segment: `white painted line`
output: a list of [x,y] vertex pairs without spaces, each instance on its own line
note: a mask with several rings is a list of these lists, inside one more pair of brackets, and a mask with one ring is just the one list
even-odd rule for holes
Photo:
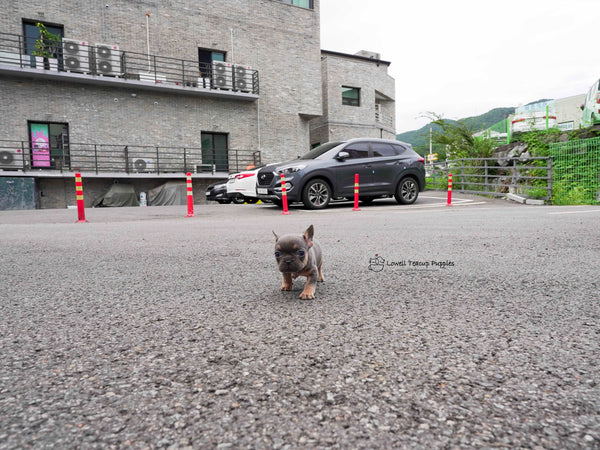
[[574,214],[582,214],[589,213],[600,212],[600,209],[596,209],[598,210],[593,210],[573,211],[567,211],[553,212],[547,213],[550,215],[555,215]]

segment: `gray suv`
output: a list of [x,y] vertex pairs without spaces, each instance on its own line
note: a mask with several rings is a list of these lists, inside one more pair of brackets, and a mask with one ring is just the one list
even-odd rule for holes
[[333,198],[342,198],[353,199],[355,174],[359,174],[359,197],[363,204],[372,202],[376,198],[394,196],[399,204],[411,204],[415,202],[419,193],[425,189],[424,159],[413,150],[411,145],[400,141],[364,138],[339,142],[331,142],[321,145],[295,160],[266,166],[258,172],[256,191],[259,199],[281,205],[281,174],[285,174],[286,192],[289,203],[301,202],[309,209],[325,209]]

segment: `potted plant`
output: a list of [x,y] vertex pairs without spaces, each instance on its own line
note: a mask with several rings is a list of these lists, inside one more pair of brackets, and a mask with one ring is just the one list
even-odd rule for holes
[[44,69],[58,70],[58,53],[61,43],[61,37],[48,31],[44,24],[40,23],[36,23],[40,33],[40,37],[35,41],[35,49],[32,53],[36,58],[36,67],[41,67],[43,63]]

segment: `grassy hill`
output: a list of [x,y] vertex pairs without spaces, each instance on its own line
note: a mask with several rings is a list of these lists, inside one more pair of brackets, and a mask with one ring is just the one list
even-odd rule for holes
[[[515,107],[499,107],[491,110],[481,115],[461,119],[476,132],[486,129],[506,118],[510,114],[515,112]],[[412,144],[415,150],[424,150],[429,148],[429,131],[430,125],[426,125],[420,129],[406,132],[396,135],[397,140]],[[437,125],[433,125],[434,131],[438,131],[442,128]],[[451,119],[447,121],[453,122]]]

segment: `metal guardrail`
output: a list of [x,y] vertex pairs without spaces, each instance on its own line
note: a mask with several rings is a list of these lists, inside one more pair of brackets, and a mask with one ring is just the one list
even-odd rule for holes
[[233,173],[245,170],[249,166],[261,166],[261,151],[230,149],[219,150],[184,147],[145,146],[71,143],[63,148],[34,147],[27,141],[18,141],[0,140],[0,171],[39,171],[43,172],[48,170],[92,172],[99,173],[113,172],[131,174],[198,173],[211,173],[220,172]]
[[8,33],[0,33],[0,64],[26,69],[33,69],[75,73],[95,77],[111,77],[127,79],[157,84],[171,83],[178,86],[190,88],[228,91],[244,93],[259,94],[259,80],[258,71],[248,66],[218,61],[208,63],[140,53],[122,50],[115,46],[100,44],[90,45],[86,43],[64,38],[49,50],[46,56],[35,56],[33,49],[38,40]]
[[[502,197],[509,193],[528,195],[536,191],[536,197],[548,201],[552,198],[552,160],[548,157],[529,157],[525,160],[518,158],[476,158],[451,160],[426,166],[427,176],[427,187],[434,189],[447,189],[448,174],[453,173],[453,190],[459,192],[498,197]],[[538,195],[543,191],[546,195]]]

